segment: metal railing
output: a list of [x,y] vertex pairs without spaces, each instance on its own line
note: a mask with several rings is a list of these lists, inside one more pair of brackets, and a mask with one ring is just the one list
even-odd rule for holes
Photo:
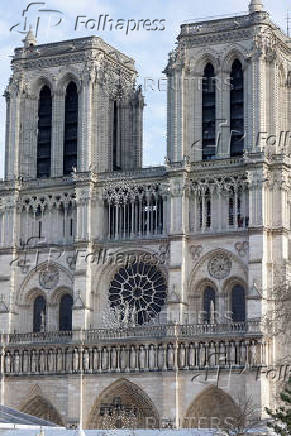
[[218,336],[227,337],[251,335],[261,336],[261,325],[260,321],[249,321],[242,323],[233,323],[210,325],[212,324],[196,324],[190,325],[169,324],[138,326],[133,326],[125,328],[113,329],[95,329],[85,330],[63,331],[40,332],[36,333],[7,334],[2,335],[1,342],[5,344],[26,344],[49,343],[58,344],[83,342],[88,343],[94,343],[107,340],[114,341],[130,339],[149,338],[180,338],[181,340],[189,338],[196,338]]

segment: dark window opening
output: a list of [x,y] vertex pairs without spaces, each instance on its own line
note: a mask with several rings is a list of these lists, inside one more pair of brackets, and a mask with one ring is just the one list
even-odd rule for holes
[[232,292],[232,313],[233,321],[236,322],[244,322],[245,320],[245,291],[243,287],[239,285],[237,285],[233,287]]
[[230,156],[232,157],[239,156],[243,154],[244,144],[244,86],[242,64],[237,58],[233,63],[230,78],[231,89],[230,92],[230,131],[231,135],[230,146]]
[[41,238],[42,236],[42,221],[39,221],[38,226],[38,237]]
[[77,147],[78,125],[78,98],[77,87],[74,82],[70,82],[67,87],[66,93],[65,108],[65,128],[64,145],[63,168],[63,174],[66,175],[71,173],[74,167],[77,167]]
[[61,298],[59,308],[59,330],[62,331],[71,331],[72,329],[72,315],[73,299],[71,295],[70,294],[66,294]]
[[211,201],[210,196],[207,196],[206,199],[206,227],[209,228],[211,227]]
[[205,68],[204,73],[202,87],[202,160],[210,159],[214,157],[216,153],[215,145],[216,141],[216,92],[215,73],[214,68],[212,64],[208,63]]
[[40,296],[35,299],[34,303],[33,314],[33,332],[38,332],[47,330],[46,329],[46,301],[44,297]]
[[37,157],[37,178],[50,177],[51,171],[51,142],[52,120],[52,101],[51,92],[48,86],[44,86],[41,90],[39,96],[38,123],[38,134]]

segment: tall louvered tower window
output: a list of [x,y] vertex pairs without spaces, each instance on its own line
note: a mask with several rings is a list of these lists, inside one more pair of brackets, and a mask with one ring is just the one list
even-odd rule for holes
[[244,144],[244,86],[242,64],[237,58],[233,63],[230,78],[231,89],[230,92],[230,128],[231,136],[230,149],[230,153],[231,157],[239,156],[243,154]]
[[73,167],[77,167],[77,145],[78,123],[78,98],[77,87],[74,82],[70,82],[67,87],[66,93],[65,110],[65,129],[64,144],[63,167],[63,174],[66,175],[72,172]]
[[202,85],[202,159],[211,159],[215,154],[215,147],[216,139],[215,141],[216,129],[216,96],[215,75],[214,66],[209,62],[205,67]]
[[37,155],[37,178],[46,177],[50,177],[51,173],[51,143],[52,121],[52,99],[51,92],[48,86],[44,86],[40,91],[39,97],[38,120],[38,132]]

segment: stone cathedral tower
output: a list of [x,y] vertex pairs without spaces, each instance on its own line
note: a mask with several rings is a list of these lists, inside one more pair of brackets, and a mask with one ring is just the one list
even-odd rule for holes
[[[81,415],[83,428],[139,427],[223,427],[251,397],[256,415],[263,418],[265,406],[275,406],[277,393],[290,347],[289,301],[290,249],[290,169],[291,163],[288,128],[290,120],[290,40],[271,20],[261,1],[252,0],[245,14],[190,23],[181,26],[177,47],[170,55],[165,71],[168,79],[168,146],[165,167],[142,168],[142,117],[144,104],[141,89],[136,89],[134,61],[94,36],[38,46],[31,29],[12,60],[13,73],[5,94],[7,105],[5,167],[5,179],[0,184],[0,257],[1,403],[64,425],[79,425]],[[270,366],[278,369],[275,382],[266,375]]]
[[[7,125],[5,177],[10,180],[21,177],[28,178],[59,177],[70,174],[73,166],[80,172],[85,172],[91,169],[100,172],[118,170],[127,170],[142,166],[142,98],[139,90],[134,90],[135,76],[134,61],[116,50],[97,37],[73,40],[55,44],[37,45],[31,29],[24,41],[24,48],[16,49],[12,64],[14,73],[6,92],[7,106]],[[127,94],[120,102],[121,92]]]

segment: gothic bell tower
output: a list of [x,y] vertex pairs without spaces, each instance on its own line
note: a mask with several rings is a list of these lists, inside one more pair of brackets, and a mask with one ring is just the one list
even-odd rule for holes
[[126,56],[104,42],[101,38],[95,37],[82,38],[55,43],[38,45],[31,28],[24,40],[24,47],[16,49],[12,62],[13,74],[5,93],[7,105],[6,138],[6,156],[5,179],[24,178],[30,179],[69,176],[74,169],[81,172],[92,170],[96,172],[127,170],[142,166],[142,128],[143,98],[140,89],[135,89],[135,81],[136,73],[133,59]]
[[[288,131],[287,126],[290,121],[290,93],[286,91],[289,58],[288,53],[288,37],[273,23],[260,0],[252,0],[249,5],[249,11],[244,15],[228,18],[219,18],[209,21],[200,21],[182,25],[176,50],[170,53],[166,72],[168,79],[168,158],[173,161],[181,161],[184,156],[189,156],[191,161],[212,160],[217,158],[242,157],[245,152],[255,152],[259,151],[281,153],[280,133]],[[273,134],[273,141],[268,139]]]

